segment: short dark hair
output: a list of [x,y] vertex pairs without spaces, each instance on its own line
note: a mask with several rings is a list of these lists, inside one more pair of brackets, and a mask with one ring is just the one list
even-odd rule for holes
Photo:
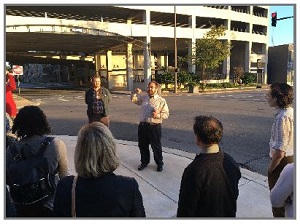
[[99,78],[101,83],[101,77],[97,74],[96,74],[92,76],[90,80],[92,81],[97,78]]
[[271,97],[277,99],[276,102],[278,106],[278,107],[283,109],[288,107],[292,104],[294,96],[293,93],[293,88],[289,85],[285,83],[279,83],[277,82],[270,85],[271,93]]
[[207,116],[201,115],[195,117],[195,122],[193,126],[193,128],[194,132],[203,143],[207,145],[218,144],[221,140],[223,136],[223,126],[221,122],[215,118],[211,116]]
[[26,137],[30,137],[36,135],[43,135],[51,133],[51,129],[47,121],[47,118],[43,111],[38,107],[36,106],[26,106],[21,109],[20,110],[17,114],[13,124],[12,131],[14,134],[15,132],[17,136],[22,138],[26,136]]

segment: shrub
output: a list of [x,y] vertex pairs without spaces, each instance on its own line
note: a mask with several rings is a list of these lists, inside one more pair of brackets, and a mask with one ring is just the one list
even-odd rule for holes
[[233,83],[228,82],[226,83],[221,83],[223,84],[223,88],[231,88],[235,87],[235,84]]
[[251,84],[249,83],[254,83],[256,80],[256,74],[252,73],[246,72],[242,78],[242,83],[246,85]]
[[190,81],[190,74],[188,72],[184,71],[180,71],[178,74],[178,84],[180,85],[184,85]]
[[162,84],[166,84],[164,85],[168,86],[166,85],[174,82],[174,75],[170,72],[163,72],[163,73],[156,75],[155,79],[158,83]]

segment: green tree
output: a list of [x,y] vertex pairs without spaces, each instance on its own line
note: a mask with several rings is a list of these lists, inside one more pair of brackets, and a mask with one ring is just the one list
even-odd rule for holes
[[224,41],[218,39],[226,34],[226,27],[222,25],[217,27],[213,25],[210,30],[206,33],[202,39],[198,39],[195,44],[193,54],[189,57],[191,57],[191,62],[200,68],[200,79],[202,82],[201,86],[203,91],[205,87],[205,82],[207,79],[207,71],[209,70],[218,68],[225,59],[230,56],[230,52],[231,46],[226,40]]

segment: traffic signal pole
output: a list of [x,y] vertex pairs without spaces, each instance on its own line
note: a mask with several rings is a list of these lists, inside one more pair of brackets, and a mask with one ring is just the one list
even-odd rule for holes
[[289,17],[284,17],[277,19],[277,21],[280,20],[288,19],[289,18],[293,18],[295,16],[291,16]]

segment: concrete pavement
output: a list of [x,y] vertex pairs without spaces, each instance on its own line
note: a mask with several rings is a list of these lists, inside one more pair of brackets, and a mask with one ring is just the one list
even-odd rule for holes
[[[136,142],[120,140],[116,140],[117,144],[117,153],[120,159],[121,164],[115,172],[117,174],[134,177],[138,181],[143,200],[147,218],[176,218],[177,206],[181,177],[185,168],[194,158],[195,154],[163,147],[164,169],[161,173],[156,171],[156,165],[152,157],[149,165],[143,171],[138,171],[137,168],[140,163],[140,156],[138,147]],[[237,205],[237,218],[273,218],[272,214],[266,177],[242,168],[242,177],[239,183],[239,195]],[[74,162],[73,159],[77,136],[58,135],[57,137],[64,141],[67,147],[69,167],[69,174],[75,174]]]
[[[176,216],[178,198],[181,178],[184,169],[194,158],[196,154],[181,151],[176,149],[163,148],[164,166],[164,170],[158,173],[152,156],[149,166],[142,171],[138,171],[137,168],[140,163],[140,156],[138,147],[136,142],[120,140],[116,140],[117,144],[117,151],[121,164],[115,173],[117,174],[134,177],[138,181],[144,204],[147,218],[175,218]],[[242,177],[239,183],[239,195],[237,205],[237,218],[245,219],[254,218],[252,219],[263,218],[273,218],[272,214],[267,181],[267,177],[261,175],[242,168],[241,167]],[[67,147],[69,167],[69,173],[74,175],[75,171],[73,157],[77,136],[60,135],[54,136],[63,140]],[[14,98],[19,109],[26,105],[39,105],[14,94]]]

